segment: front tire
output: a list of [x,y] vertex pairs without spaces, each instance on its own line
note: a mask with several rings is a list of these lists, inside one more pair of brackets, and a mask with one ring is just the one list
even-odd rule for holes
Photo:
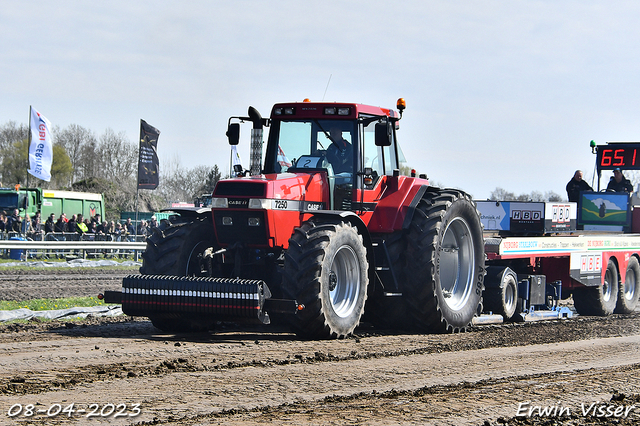
[[[139,273],[146,275],[189,276],[203,276],[207,274],[202,262],[202,253],[208,248],[213,246],[214,236],[214,231],[211,219],[206,217],[192,219],[175,216],[168,220],[163,220],[160,225],[147,240],[147,246],[143,256],[143,263]],[[164,314],[150,317],[151,321],[156,328],[166,332],[200,332],[213,329],[216,322],[194,314],[174,313],[176,314]]]
[[201,255],[208,248],[212,247],[215,237],[212,220],[207,217],[202,217],[193,219],[177,217],[172,217],[171,220],[163,220],[159,227],[154,229],[153,233],[147,240],[147,246],[143,256],[143,264],[140,270],[140,274],[149,275],[194,276],[204,276],[206,273],[201,261]]
[[407,237],[408,242],[406,275],[404,292],[410,319],[419,330],[429,332],[464,332],[477,312],[483,290],[484,268],[484,246],[482,227],[477,209],[467,194],[456,190],[440,190],[436,188],[429,188],[416,207]]
[[352,333],[358,324],[363,313],[367,295],[368,277],[368,263],[362,237],[354,226],[343,221],[329,222],[311,220],[296,228],[289,242],[289,248],[285,255],[283,289],[287,298],[295,299],[306,307],[291,319],[291,326],[298,336],[305,338],[343,338]]

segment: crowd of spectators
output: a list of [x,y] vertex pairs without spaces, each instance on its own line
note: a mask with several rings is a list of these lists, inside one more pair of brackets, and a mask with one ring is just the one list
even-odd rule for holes
[[41,213],[37,212],[32,218],[26,213],[23,218],[17,208],[10,216],[6,211],[0,211],[0,234],[26,237],[33,240],[44,240],[48,234],[65,236],[71,234],[83,235],[93,240],[96,236],[102,236],[106,240],[122,241],[124,239],[132,241],[146,238],[158,224],[154,215],[150,221],[140,220],[136,228],[131,218],[127,218],[124,222],[102,220],[100,213],[87,219],[81,214],[73,214],[69,219],[64,212],[56,219],[55,214],[51,213],[47,219],[42,223]]

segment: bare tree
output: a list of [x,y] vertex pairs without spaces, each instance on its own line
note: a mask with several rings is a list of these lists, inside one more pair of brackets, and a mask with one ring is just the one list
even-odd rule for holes
[[221,173],[217,165],[214,165],[207,173],[206,179],[201,187],[197,192],[196,196],[203,194],[211,194],[215,188],[216,184],[222,177]]
[[65,150],[70,158],[73,169],[72,181],[76,181],[92,177],[91,173],[95,170],[94,164],[96,139],[92,131],[75,124],[71,124],[65,129],[56,128],[53,133],[56,143],[62,146]]
[[567,200],[553,191],[546,191],[544,194],[539,191],[533,191],[530,193],[524,193],[516,196],[515,193],[507,191],[503,188],[497,187],[490,195],[490,200],[501,201],[520,201],[524,202],[528,201],[541,202],[557,202]]
[[18,124],[14,121],[9,121],[4,125],[0,127],[0,150],[12,146],[16,142],[28,139],[28,133],[29,129],[27,125],[23,124]]
[[490,197],[491,200],[500,201],[511,201],[516,200],[516,195],[512,192],[507,191],[501,187],[497,187],[494,191],[491,192]]
[[550,202],[561,202],[566,200],[566,198],[558,194],[553,191],[547,191],[545,194],[545,199],[549,201]]
[[115,133],[112,129],[108,128],[103,135],[100,136],[97,148],[94,154],[98,159],[96,175],[115,182],[119,185],[124,184],[128,181],[136,181],[138,149],[136,145],[127,139],[125,132]]

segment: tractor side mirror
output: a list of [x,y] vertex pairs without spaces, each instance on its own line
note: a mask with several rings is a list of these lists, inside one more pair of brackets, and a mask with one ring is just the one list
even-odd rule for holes
[[379,123],[376,123],[375,128],[375,146],[390,146],[391,144],[392,129],[390,121],[384,121]]
[[240,124],[238,123],[231,123],[228,125],[228,129],[226,133],[230,145],[237,145],[239,144],[240,132]]

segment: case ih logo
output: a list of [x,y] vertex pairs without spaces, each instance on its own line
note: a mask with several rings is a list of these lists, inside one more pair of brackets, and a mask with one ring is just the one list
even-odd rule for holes
[[552,205],[552,223],[561,223],[570,222],[570,205]]
[[228,199],[228,206],[231,207],[248,208],[249,200],[247,199]]
[[512,219],[520,221],[540,221],[542,216],[540,211],[522,210],[513,210],[512,213]]

